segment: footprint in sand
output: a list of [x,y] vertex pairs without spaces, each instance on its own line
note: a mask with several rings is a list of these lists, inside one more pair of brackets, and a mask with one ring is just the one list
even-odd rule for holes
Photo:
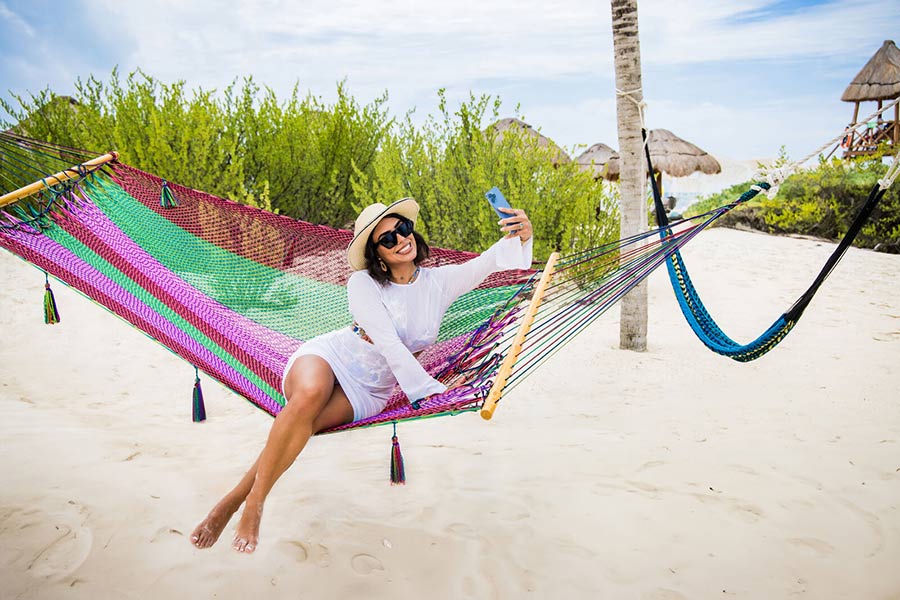
[[311,557],[317,566],[322,567],[327,567],[331,564],[331,559],[329,551],[327,547],[321,544],[317,544],[308,548],[304,547],[307,557]]
[[377,570],[385,570],[382,564],[376,557],[366,554],[357,554],[351,558],[351,566],[356,573],[363,575],[367,575]]
[[502,520],[515,522],[516,521],[521,521],[527,519],[531,516],[529,512],[518,512],[520,513],[513,514],[507,517],[506,516],[500,517]]
[[786,540],[789,543],[793,545],[810,549],[816,552],[819,557],[825,557],[831,555],[834,551],[834,547],[830,544],[822,540],[814,538],[791,538]]
[[665,461],[657,460],[646,462],[637,469],[638,472],[648,469],[657,467],[665,465],[666,463]]
[[93,543],[91,531],[81,525],[83,519],[78,515],[63,513],[53,515],[39,510],[24,511],[13,509],[0,512],[7,516],[0,523],[0,536],[4,537],[28,529],[28,543],[19,547],[17,553],[10,553],[3,563],[14,570],[25,572],[36,578],[63,579],[77,570],[87,558],[90,553]]
[[464,537],[475,537],[475,532],[469,524],[463,523],[458,522],[456,523],[452,523],[446,527],[446,531],[450,533]]
[[64,525],[55,526],[56,532],[50,534],[51,538],[49,543],[43,544],[37,552],[33,554],[27,565],[26,570],[36,577],[63,576],[73,571],[86,557],[86,553],[79,561],[78,534],[69,525]]
[[293,540],[286,540],[278,543],[277,546],[280,550],[292,558],[298,563],[307,561],[309,554],[306,547],[302,542]]
[[900,331],[889,331],[891,332],[881,333],[874,335],[872,339],[876,341],[886,342],[895,341],[900,338]]
[[173,528],[169,526],[163,526],[157,530],[153,536],[149,541],[151,543],[155,543],[163,539],[170,538],[173,536],[182,536],[183,538],[183,533],[177,529]]
[[880,553],[884,548],[885,542],[883,530],[880,519],[877,515],[862,509],[856,505],[843,499],[841,503],[864,521],[869,527],[875,538],[873,547],[866,551],[866,557],[873,557]]
[[642,491],[650,493],[659,492],[661,489],[651,484],[639,481],[626,481],[627,484]]
[[596,559],[596,553],[585,547],[568,540],[561,538],[554,540],[554,547],[558,548],[561,553],[577,556],[579,558],[587,560],[591,560]]
[[749,522],[756,522],[765,516],[765,514],[763,510],[755,505],[749,504],[734,503],[731,510],[735,512],[740,516]]
[[658,588],[648,595],[644,596],[647,600],[687,600],[688,597],[674,590],[666,588]]
[[728,467],[729,469],[745,474],[755,476],[759,474],[752,468],[745,465],[737,464],[729,464]]

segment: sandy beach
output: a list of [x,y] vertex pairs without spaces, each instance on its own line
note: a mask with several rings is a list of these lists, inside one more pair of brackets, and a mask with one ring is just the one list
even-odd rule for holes
[[[663,271],[651,276],[649,349],[645,354],[619,351],[617,309],[613,309],[507,396],[490,423],[472,414],[402,425],[398,430],[406,461],[407,486],[388,485],[391,428],[383,427],[316,438],[274,490],[266,506],[258,552],[248,557],[230,549],[233,521],[216,547],[200,552],[187,541],[189,533],[217,499],[235,483],[262,447],[272,418],[207,378],[202,379],[209,421],[190,422],[193,368],[136,330],[56,281],[53,286],[63,322],[51,327],[42,323],[43,274],[7,252],[0,252],[2,291],[0,518],[0,599],[239,598],[620,599],[792,598],[889,600],[900,596],[900,258],[852,248],[787,339],[767,357],[744,365],[708,352],[685,324]],[[809,284],[834,246],[825,242],[718,229],[703,233],[684,250],[686,264],[710,311],[732,337],[747,342],[773,322]]]

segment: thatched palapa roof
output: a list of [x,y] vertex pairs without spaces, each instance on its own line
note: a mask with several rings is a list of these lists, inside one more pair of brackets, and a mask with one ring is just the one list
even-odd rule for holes
[[652,162],[655,170],[677,177],[685,177],[697,171],[707,174],[716,174],[721,172],[721,167],[717,160],[699,147],[680,138],[667,129],[654,129],[649,131],[648,142]]
[[900,94],[900,51],[892,40],[886,40],[881,47],[866,64],[845,90],[841,98],[843,102],[856,102],[884,100],[897,98]]
[[530,125],[516,118],[504,118],[489,126],[498,132],[497,141],[502,140],[506,132],[511,130],[532,138],[536,141],[538,146],[542,148],[548,148],[552,151],[553,157],[552,161],[554,165],[563,163],[567,163],[571,161],[567,153],[550,139],[542,135]]
[[576,162],[585,170],[589,169],[593,170],[595,179],[602,177],[605,179],[613,181],[618,179],[620,170],[619,155],[614,149],[603,143],[598,143],[591,146],[583,153],[576,158]]
[[[653,129],[648,133],[648,143],[654,170],[676,177],[685,177],[697,171],[707,174],[716,174],[721,172],[721,167],[717,160],[699,147],[682,139],[665,129]],[[619,178],[620,168],[620,155],[610,147],[601,143],[593,145],[576,159],[582,169],[593,169],[595,178],[603,177],[608,180],[614,181]]]

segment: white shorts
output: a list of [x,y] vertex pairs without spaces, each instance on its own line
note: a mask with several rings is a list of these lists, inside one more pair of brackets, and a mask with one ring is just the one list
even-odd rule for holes
[[384,358],[370,343],[364,341],[348,327],[318,336],[306,342],[290,356],[286,364],[282,378],[282,391],[284,395],[284,381],[291,368],[298,358],[307,355],[315,355],[325,360],[331,368],[338,383],[346,395],[353,409],[354,415],[353,420],[357,421],[376,415],[382,411],[390,398],[397,383]]

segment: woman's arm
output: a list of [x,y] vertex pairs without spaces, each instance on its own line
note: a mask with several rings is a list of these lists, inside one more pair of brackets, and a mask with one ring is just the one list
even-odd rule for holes
[[532,240],[523,243],[516,237],[501,239],[480,255],[462,264],[442,266],[434,270],[440,281],[445,301],[447,306],[460,296],[476,287],[489,275],[497,271],[509,269],[525,269],[530,268],[532,261]]
[[533,234],[531,222],[524,210],[511,208],[499,208],[509,215],[498,222],[504,237],[480,255],[461,265],[449,265],[435,269],[435,273],[441,284],[444,294],[445,307],[449,306],[456,298],[478,286],[490,274],[497,271],[511,269],[529,269],[532,262]]
[[446,391],[446,386],[430,376],[400,339],[388,312],[381,298],[377,285],[363,270],[350,277],[347,288],[350,312],[372,341],[376,349],[383,355],[400,386],[411,402],[422,399],[430,395]]

